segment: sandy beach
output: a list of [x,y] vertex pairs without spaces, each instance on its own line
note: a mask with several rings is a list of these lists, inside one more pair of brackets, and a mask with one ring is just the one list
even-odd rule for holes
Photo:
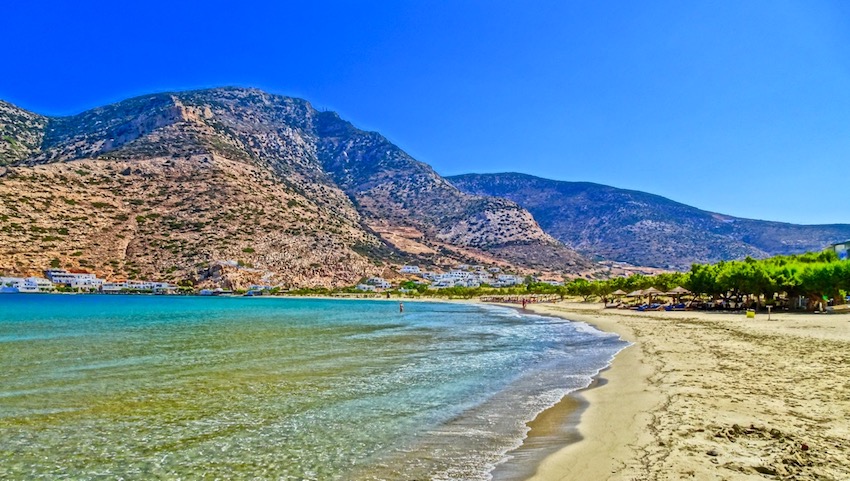
[[747,479],[850,480],[850,367],[850,314],[773,314],[770,321],[762,314],[751,320],[740,314],[696,312],[638,312],[602,309],[600,304],[561,303],[528,306],[534,311],[592,324],[603,330],[617,333],[634,344],[619,354],[610,368],[601,374],[600,385],[579,394],[587,404],[581,414],[578,429],[581,439],[545,458],[531,481],[577,480],[743,480]]

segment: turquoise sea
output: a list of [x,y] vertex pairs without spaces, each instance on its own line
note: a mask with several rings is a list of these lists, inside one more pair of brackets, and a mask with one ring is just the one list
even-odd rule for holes
[[589,326],[492,306],[450,303],[408,302],[400,314],[397,302],[264,298],[231,298],[0,294],[0,479],[271,479],[294,480],[483,480],[527,434],[526,423],[568,393],[586,386],[626,343]]

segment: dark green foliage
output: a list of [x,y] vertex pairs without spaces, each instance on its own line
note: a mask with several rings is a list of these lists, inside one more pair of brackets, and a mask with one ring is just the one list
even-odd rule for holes
[[763,299],[769,304],[778,294],[791,298],[804,295],[810,299],[810,306],[826,297],[842,304],[844,295],[850,291],[850,261],[839,260],[834,252],[827,251],[788,256],[778,256],[760,260],[750,258],[740,261],[721,262],[714,264],[693,264],[689,273],[668,273],[651,276],[634,275],[629,277],[590,282],[583,279],[576,279],[567,285],[568,293],[588,298],[595,296],[607,296],[619,289],[627,292],[653,287],[666,292],[677,286],[683,286],[695,294],[718,298],[744,298]]

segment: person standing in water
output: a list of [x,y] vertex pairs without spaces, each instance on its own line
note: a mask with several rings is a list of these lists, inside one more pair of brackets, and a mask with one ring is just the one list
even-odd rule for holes
[[399,304],[399,312],[402,313],[404,312],[404,307],[403,302],[400,301]]

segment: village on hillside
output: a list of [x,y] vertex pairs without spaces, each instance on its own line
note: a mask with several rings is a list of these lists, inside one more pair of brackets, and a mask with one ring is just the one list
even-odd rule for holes
[[[458,287],[475,288],[483,286],[498,287],[510,287],[526,283],[527,280],[546,283],[555,286],[562,286],[565,282],[558,280],[539,280],[533,276],[525,276],[507,273],[502,273],[501,268],[478,265],[459,264],[447,272],[435,272],[423,271],[419,266],[411,265],[404,265],[397,271],[401,274],[408,275],[416,280],[401,282],[407,286],[411,284],[425,286],[429,289],[440,289]],[[356,290],[366,292],[377,292],[393,289],[397,286],[381,277],[372,277],[355,287]],[[411,291],[409,287],[401,287],[398,291],[403,292]]]
[[[49,268],[44,271],[44,277],[33,276],[27,277],[0,277],[0,293],[35,293],[58,292],[93,293],[115,294],[120,293],[184,294],[214,295],[232,294],[233,291],[221,288],[196,290],[190,286],[182,286],[164,282],[144,280],[129,280],[111,281],[99,278],[93,273],[80,269]],[[517,286],[529,282],[539,282],[561,287],[565,283],[560,280],[541,280],[534,276],[525,276],[502,272],[502,268],[477,265],[460,264],[446,272],[426,271],[415,265],[404,265],[396,271],[404,277],[392,283],[382,277],[371,277],[347,290],[363,293],[378,293],[396,290],[403,294],[422,289],[432,289],[436,290],[456,287],[473,288],[488,286],[497,288]],[[291,289],[284,286],[262,285],[251,285],[244,293],[250,295],[260,295],[272,292],[286,292]]]

